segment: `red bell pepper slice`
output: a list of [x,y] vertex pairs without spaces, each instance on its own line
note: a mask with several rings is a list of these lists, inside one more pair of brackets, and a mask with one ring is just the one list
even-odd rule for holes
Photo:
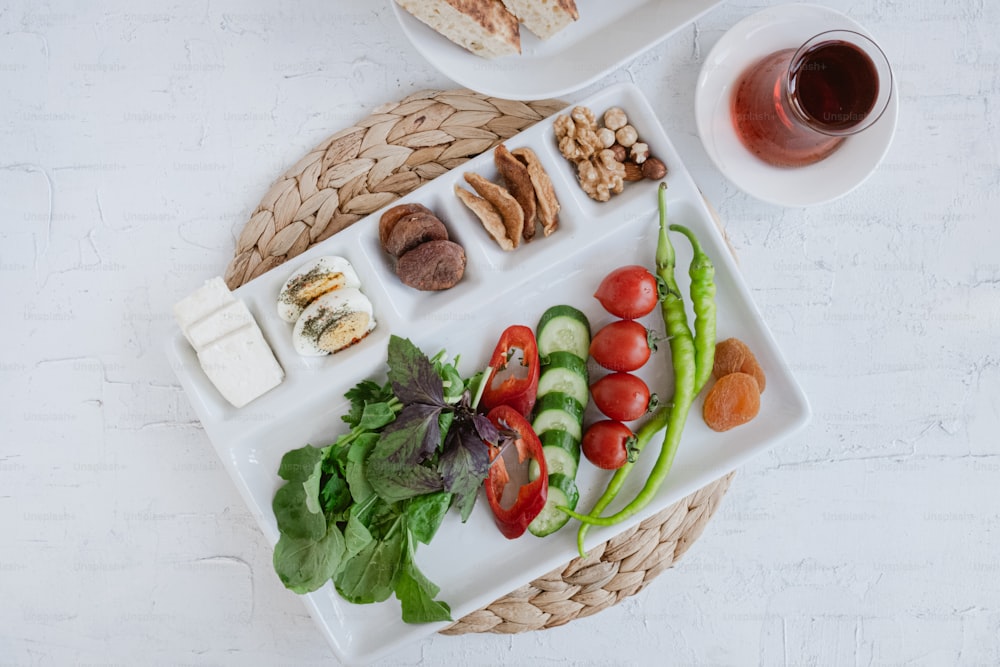
[[486,416],[502,433],[513,434],[519,462],[524,463],[526,458],[533,458],[539,463],[540,473],[538,478],[520,487],[516,500],[508,509],[501,506],[504,489],[510,480],[499,446],[490,447],[491,466],[485,484],[487,498],[494,515],[495,522],[501,533],[509,539],[515,539],[523,534],[532,520],[541,512],[546,503],[548,486],[547,468],[541,442],[528,421],[510,406],[502,405],[491,410]]
[[[495,348],[489,364],[490,371],[480,403],[486,412],[500,405],[507,405],[513,408],[525,418],[529,420],[536,398],[540,371],[537,344],[533,331],[528,327],[521,325],[512,325],[503,332]],[[517,350],[521,351],[522,365],[526,367],[526,373],[511,370],[505,378],[497,385],[496,376],[507,369]]]

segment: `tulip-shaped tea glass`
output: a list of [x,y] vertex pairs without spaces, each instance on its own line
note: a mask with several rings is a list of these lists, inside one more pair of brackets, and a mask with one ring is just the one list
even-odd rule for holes
[[797,49],[789,48],[772,53],[750,66],[735,82],[731,102],[731,118],[737,135],[748,150],[763,161],[779,167],[800,167],[820,161],[836,150],[847,137],[861,132],[875,122],[886,109],[892,90],[892,73],[886,56],[872,40],[857,32],[846,30],[835,30],[819,33]]

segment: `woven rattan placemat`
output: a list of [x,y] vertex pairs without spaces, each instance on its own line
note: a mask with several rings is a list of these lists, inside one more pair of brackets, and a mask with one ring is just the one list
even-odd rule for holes
[[[366,119],[329,137],[303,157],[272,185],[239,235],[234,258],[225,272],[226,283],[233,289],[279,265],[394,200],[565,107],[565,103],[553,100],[522,102],[488,97],[466,90],[428,90],[376,108]],[[515,633],[552,627],[598,612],[641,590],[664,570],[672,566],[700,536],[729,487],[732,472],[592,550],[586,559],[577,558],[457,621],[442,633],[455,635],[473,632]]]

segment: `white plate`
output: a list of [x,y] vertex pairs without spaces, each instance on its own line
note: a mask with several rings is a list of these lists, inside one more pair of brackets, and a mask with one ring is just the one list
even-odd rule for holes
[[522,54],[489,60],[476,56],[432,30],[390,0],[391,5],[404,32],[417,50],[435,67],[452,80],[468,88],[487,95],[520,100],[533,100],[561,95],[584,87],[663,40],[682,27],[692,22],[718,4],[721,0],[614,0],[610,2],[586,0],[577,3],[580,19],[544,42],[520,26]]
[[742,145],[731,124],[729,108],[733,85],[745,68],[761,57],[782,48],[797,47],[818,33],[833,29],[847,29],[871,36],[861,25],[843,14],[821,6],[790,4],[767,9],[745,18],[730,29],[713,48],[703,66],[697,83],[695,108],[698,130],[707,152],[720,171],[742,190],[761,200],[782,206],[799,207],[828,202],[848,193],[866,180],[888,152],[896,126],[898,111],[898,93],[895,82],[887,108],[879,120],[860,134],[849,138],[828,158],[812,165],[798,168],[778,168],[765,163],[754,156]]
[[[443,293],[422,293],[403,286],[392,272],[376,236],[380,211],[235,291],[253,312],[287,374],[284,383],[239,411],[226,404],[202,374],[193,351],[179,332],[169,341],[168,354],[208,436],[271,544],[279,538],[270,502],[281,481],[275,474],[282,454],[307,443],[325,445],[344,430],[345,391],[363,378],[384,379],[386,348],[390,332],[408,337],[430,355],[443,348],[462,357],[462,373],[469,375],[484,366],[502,329],[514,323],[534,326],[546,307],[566,302],[586,312],[595,331],[612,319],[591,296],[601,278],[613,268],[632,263],[653,264],[657,230],[657,182],[630,183],[624,192],[603,205],[587,198],[576,182],[571,165],[557,152],[550,118],[508,140],[509,147],[532,146],[551,176],[562,207],[559,231],[505,254],[453,194],[453,186],[467,170],[496,178],[491,154],[485,154],[427,184],[400,200],[421,202],[436,212],[466,251],[469,265],[461,284]],[[717,266],[719,337],[739,336],[753,349],[769,377],[759,416],[747,425],[722,434],[711,432],[700,419],[701,400],[694,405],[671,476],[651,503],[628,523],[589,532],[589,549],[737,467],[806,425],[809,405],[778,350],[702,198],[645,98],[635,86],[615,85],[582,102],[598,112],[621,105],[652,151],[668,164],[670,220],[693,228]],[[449,602],[456,620],[575,557],[575,524],[543,540],[527,535],[511,542],[499,535],[487,504],[481,497],[467,524],[461,524],[455,512],[449,514],[434,541],[416,552],[420,569],[441,587],[440,599]],[[338,354],[320,358],[302,358],[292,350],[289,325],[276,317],[276,299],[281,285],[298,264],[324,254],[344,255],[354,264],[377,313],[378,328],[361,343]],[[303,599],[341,661],[371,661],[442,628],[442,624],[404,625],[397,601],[361,606],[345,603],[330,584]],[[640,373],[660,396],[671,395],[668,346],[664,345]],[[609,475],[582,461],[578,477],[582,508],[589,508],[603,488]],[[676,234],[679,284],[686,291],[690,250],[684,238]],[[621,498],[636,494],[658,448],[651,446]],[[663,329],[656,312],[643,319],[648,326]]]

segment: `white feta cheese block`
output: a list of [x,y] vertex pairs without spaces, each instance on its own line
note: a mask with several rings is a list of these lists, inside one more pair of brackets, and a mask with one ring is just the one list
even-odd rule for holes
[[376,326],[371,301],[358,289],[345,287],[322,295],[308,305],[297,320],[293,329],[293,346],[298,353],[304,356],[321,356],[346,348],[362,339]]
[[349,261],[341,256],[322,256],[297,268],[290,276],[281,289],[278,296],[277,311],[282,320],[291,323],[296,322],[304,309],[313,301],[324,294],[342,288],[361,288],[360,278]]
[[207,281],[197,290],[174,305],[173,312],[176,320],[185,336],[190,341],[188,330],[193,324],[219,309],[236,300],[221,277],[216,277]]
[[250,324],[255,324],[255,320],[244,302],[240,300],[235,300],[194,323],[188,328],[187,337],[196,351],[200,351],[214,341]]
[[281,383],[284,377],[284,373],[258,326],[253,323],[217,339],[198,351],[198,358],[205,373],[224,398],[237,408],[241,408]]

